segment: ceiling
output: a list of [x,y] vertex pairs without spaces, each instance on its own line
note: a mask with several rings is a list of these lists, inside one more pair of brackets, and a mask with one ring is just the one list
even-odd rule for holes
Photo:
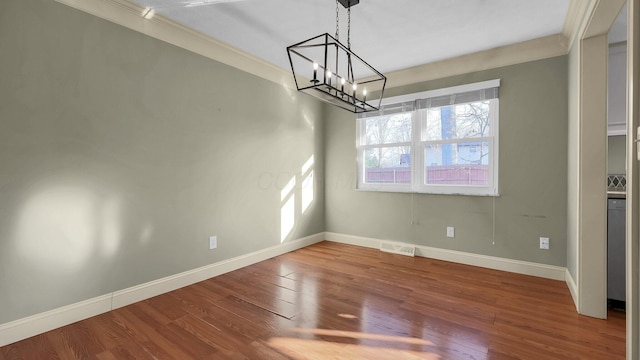
[[[351,8],[351,49],[381,72],[389,72],[556,34],[562,34],[571,0],[361,0],[359,4]],[[336,34],[336,3],[332,0],[133,0],[137,4],[152,9],[156,13],[217,39],[284,69],[289,69],[286,47],[323,33]],[[340,41],[346,44],[347,26],[345,8],[339,6]]]

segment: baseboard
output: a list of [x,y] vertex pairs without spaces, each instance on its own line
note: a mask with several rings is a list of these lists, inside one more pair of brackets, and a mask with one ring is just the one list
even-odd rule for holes
[[323,233],[320,233],[292,241],[223,261],[153,281],[126,289],[114,292],[112,308],[115,309],[168,292],[235,270],[263,261],[276,256],[302,248],[319,242],[324,240]]
[[[327,232],[313,235],[237,257],[129,288],[55,309],[0,325],[0,346],[4,346],[23,339],[94,316],[186,286],[292,251],[323,241],[323,240],[379,249],[381,239],[371,238]],[[416,255],[436,259],[529,275],[558,280],[565,280],[575,301],[577,297],[575,281],[565,268],[547,265],[463,252],[416,245]]]
[[110,311],[111,307],[111,294],[90,299],[48,311],[0,325],[0,346],[4,346],[75,322],[100,314]]
[[381,241],[386,241],[381,239],[370,238],[329,232],[325,232],[324,240],[335,242],[352,245],[370,248],[379,249]]
[[[562,267],[523,261],[451,250],[437,248],[411,244],[416,246],[416,256],[420,256],[430,258],[475,266],[516,273],[551,279],[565,281],[565,276],[566,268]],[[342,243],[378,249],[383,239],[370,238],[327,232],[325,232],[325,240]]]
[[189,285],[292,251],[320,242],[324,240],[324,232],[313,235],[212,264],[150,282],[55,309],[0,325],[0,347],[88,318],[94,316]]
[[577,284],[575,280],[571,274],[568,269],[566,269],[565,276],[565,281],[568,287],[573,300],[576,307],[576,310],[578,310],[578,289]]

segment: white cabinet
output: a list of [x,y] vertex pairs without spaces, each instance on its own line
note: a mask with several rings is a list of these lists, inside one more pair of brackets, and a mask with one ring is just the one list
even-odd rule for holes
[[610,45],[609,51],[608,72],[608,105],[607,113],[608,135],[626,135],[626,77],[627,49],[626,42],[624,43]]

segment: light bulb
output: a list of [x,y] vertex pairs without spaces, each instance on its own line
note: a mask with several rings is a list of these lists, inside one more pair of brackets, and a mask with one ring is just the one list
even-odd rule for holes
[[357,83],[354,82],[353,85],[353,90],[355,91],[357,88]]
[[366,96],[367,92],[366,87],[363,91],[363,95]]
[[344,85],[346,81],[345,78],[342,77],[341,80],[341,84]]
[[320,81],[317,80],[317,72],[318,64],[317,62],[313,62],[313,79],[312,81],[314,84]]
[[326,75],[328,78],[332,77],[332,73],[330,69],[327,69],[326,74]]

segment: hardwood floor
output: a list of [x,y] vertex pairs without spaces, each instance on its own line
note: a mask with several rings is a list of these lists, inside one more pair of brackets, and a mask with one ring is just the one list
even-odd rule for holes
[[625,313],[611,312],[607,321],[577,315],[568,290],[562,282],[422,258],[413,258],[335,243],[323,242],[263,262],[0,348],[0,360],[27,359],[400,359],[624,359],[625,343]]

